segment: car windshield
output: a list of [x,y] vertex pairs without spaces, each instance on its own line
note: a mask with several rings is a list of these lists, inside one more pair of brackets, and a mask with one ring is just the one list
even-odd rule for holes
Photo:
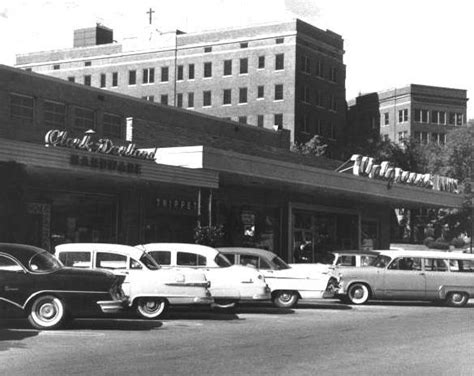
[[147,268],[151,270],[155,270],[160,269],[160,267],[157,263],[152,256],[147,253],[144,252],[140,260]]
[[390,263],[391,259],[391,257],[384,255],[380,255],[376,257],[370,265],[371,266],[377,267],[380,268],[384,268]]
[[216,263],[219,267],[228,267],[232,266],[232,264],[223,254],[219,253],[218,253],[214,259]]
[[279,257],[277,256],[276,256],[271,260],[274,265],[275,265],[277,270],[289,269],[290,267],[288,264]]
[[62,263],[51,254],[47,251],[35,254],[30,260],[27,266],[28,269],[33,272],[52,272],[60,269],[63,267]]

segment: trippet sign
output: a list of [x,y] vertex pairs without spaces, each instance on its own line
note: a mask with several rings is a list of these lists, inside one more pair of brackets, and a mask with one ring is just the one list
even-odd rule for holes
[[[365,176],[372,179],[378,179],[387,180],[389,188],[394,183],[405,184],[436,190],[454,193],[458,193],[458,180],[452,178],[426,173],[428,174],[422,174],[403,170],[397,167],[393,167],[388,161],[384,161],[379,164],[375,163],[374,158],[360,155],[355,153],[349,160],[353,162],[352,173],[359,176]],[[341,172],[346,171],[347,169],[340,171]]]

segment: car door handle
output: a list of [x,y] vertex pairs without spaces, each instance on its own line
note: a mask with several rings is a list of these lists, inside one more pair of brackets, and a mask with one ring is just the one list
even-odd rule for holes
[[418,274],[422,275],[420,276],[424,276],[425,274],[426,273],[422,272]]

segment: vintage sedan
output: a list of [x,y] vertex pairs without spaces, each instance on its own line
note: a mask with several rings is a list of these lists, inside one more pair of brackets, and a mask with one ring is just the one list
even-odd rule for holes
[[67,321],[75,317],[92,316],[103,313],[113,313],[122,310],[127,301],[121,287],[124,278],[105,271],[77,270],[65,267],[51,254],[45,250],[28,245],[0,243],[0,313],[4,316],[20,313],[27,316],[32,326],[38,329],[55,329],[60,327]]
[[129,298],[129,307],[135,309],[141,317],[148,319],[155,319],[165,314],[169,305],[209,305],[214,302],[208,289],[209,284],[203,272],[187,270],[180,271],[161,268],[149,255],[142,250],[127,245],[100,243],[71,243],[56,246],[56,256],[67,266],[77,268],[100,269],[109,270],[118,275],[126,276],[122,289]]
[[449,305],[458,307],[466,304],[470,297],[474,297],[474,255],[439,251],[402,250],[392,250],[390,251],[382,251],[370,267],[359,268],[349,267],[339,269],[340,275],[340,287],[336,294],[344,301],[354,304],[362,304],[371,299],[415,300],[442,301]]
[[176,243],[152,243],[138,246],[137,247],[146,251],[163,267],[173,267],[179,270],[194,269],[203,271],[211,284],[210,290],[215,302],[215,307],[220,308],[230,308],[234,307],[236,303],[243,301],[257,301],[270,299],[270,290],[262,274],[254,269],[241,266],[233,266],[226,257],[214,248],[206,246],[194,244]]
[[287,308],[295,307],[299,299],[314,299],[329,298],[334,296],[334,291],[337,286],[337,278],[327,266],[318,264],[288,264],[275,254],[269,251],[255,248],[229,247],[217,248],[223,254],[234,264],[252,266],[258,269],[264,276],[271,290],[272,302],[276,307]]

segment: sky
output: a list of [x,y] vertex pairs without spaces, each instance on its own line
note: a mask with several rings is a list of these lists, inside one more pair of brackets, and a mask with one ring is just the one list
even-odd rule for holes
[[[349,100],[360,94],[401,87],[411,83],[465,89],[468,97],[474,97],[474,27],[471,23],[474,12],[474,2],[465,0],[194,0],[0,0],[0,64],[15,65],[15,54],[73,47],[73,29],[92,27],[98,22],[114,30],[114,39],[119,42],[124,38],[138,34],[148,25],[148,8],[154,9],[153,23],[159,31],[179,30],[190,32],[282,21],[299,18],[321,29],[328,29],[341,35],[344,40],[346,75],[346,95]],[[474,98],[468,101],[468,119],[474,119]]]

